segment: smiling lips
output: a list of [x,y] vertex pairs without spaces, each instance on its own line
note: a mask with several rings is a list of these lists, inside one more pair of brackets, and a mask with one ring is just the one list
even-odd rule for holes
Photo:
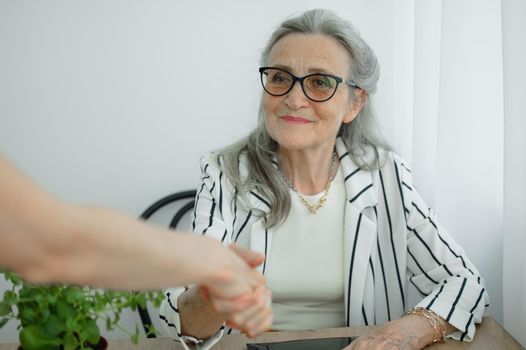
[[280,118],[286,122],[291,124],[302,125],[310,124],[311,122],[311,121],[305,118],[298,116],[285,115],[280,117]]

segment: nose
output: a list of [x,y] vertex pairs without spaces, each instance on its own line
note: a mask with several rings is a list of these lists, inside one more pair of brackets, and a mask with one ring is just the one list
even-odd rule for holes
[[297,110],[308,105],[309,101],[305,95],[302,89],[300,82],[296,81],[291,89],[285,96],[284,102],[286,106],[292,110]]

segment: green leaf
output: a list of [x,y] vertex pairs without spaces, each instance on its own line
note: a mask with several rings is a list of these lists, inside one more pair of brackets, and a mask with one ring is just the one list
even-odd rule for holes
[[114,316],[113,323],[115,324],[119,323],[120,319],[120,313],[115,313]]
[[159,308],[161,304],[165,297],[163,292],[161,291],[157,291],[155,292],[151,292],[149,295],[149,299],[152,303],[155,308]]
[[108,316],[108,319],[107,317],[105,321],[106,325],[106,330],[109,331],[112,329],[111,319]]
[[0,329],[6,324],[8,324],[6,323],[10,320],[7,318],[2,318],[4,319],[0,319]]
[[138,303],[136,299],[137,298],[132,298],[130,301],[129,306],[132,310],[136,310],[137,308]]
[[0,303],[0,316],[5,316],[11,313],[12,312],[11,305],[10,303],[3,301],[1,302]]
[[41,307],[40,306],[39,311],[41,315],[42,321],[40,322],[41,324],[43,320],[44,321],[48,319],[51,313],[48,307]]
[[56,303],[57,301],[57,296],[55,295],[48,295],[47,298],[48,303],[52,305]]
[[47,334],[53,337],[57,337],[62,333],[65,331],[65,325],[64,321],[59,318],[59,317],[55,315],[51,315],[45,323],[44,325],[44,329]]
[[45,294],[45,291],[41,291],[35,290],[34,293],[31,293],[34,295],[34,299],[38,304],[42,305],[45,303],[47,303],[47,299],[44,294]]
[[22,284],[22,280],[19,276],[14,273],[10,272],[5,272],[4,275],[5,279],[9,282],[10,282],[15,286]]
[[76,287],[71,287],[67,289],[66,289],[64,293],[66,297],[67,302],[71,304],[82,303],[85,299],[85,295],[83,291],[80,288]]
[[77,313],[75,309],[69,304],[62,300],[58,300],[56,306],[57,311],[57,315],[64,320],[73,319],[77,316]]
[[58,350],[60,345],[60,339],[53,339],[45,336],[42,327],[38,326],[30,326],[23,328],[19,335],[20,344],[24,350]]
[[84,326],[81,331],[80,335],[81,339],[86,339],[90,344],[94,345],[98,344],[98,343],[100,339],[100,333],[97,324],[92,320],[88,320],[84,325]]
[[22,321],[27,322],[30,324],[32,324],[36,316],[36,311],[30,306],[19,307],[19,316],[18,316]]
[[10,291],[5,291],[4,294],[3,301],[8,304],[12,305],[16,303],[17,296],[14,292]]
[[136,296],[136,298],[137,302],[141,308],[145,308],[146,306],[146,296],[143,294],[141,293]]
[[77,338],[74,336],[72,332],[67,332],[64,337],[63,340],[63,342],[64,350],[75,350],[79,345]]
[[136,333],[132,335],[131,338],[131,342],[136,345],[137,344],[138,344],[139,339],[139,335],[140,334]]
[[74,320],[72,319],[66,319],[65,325],[66,323],[66,329],[69,331],[74,331],[75,329],[76,324]]

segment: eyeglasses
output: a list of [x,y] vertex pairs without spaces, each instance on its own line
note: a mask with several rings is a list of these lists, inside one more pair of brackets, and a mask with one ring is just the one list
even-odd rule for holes
[[299,81],[302,89],[307,98],[316,102],[323,102],[328,100],[333,97],[339,84],[343,83],[354,88],[360,88],[350,81],[347,81],[337,76],[329,74],[321,73],[310,74],[302,77],[298,77],[283,69],[271,67],[259,67],[262,86],[267,93],[273,96],[282,96],[291,91],[295,83]]

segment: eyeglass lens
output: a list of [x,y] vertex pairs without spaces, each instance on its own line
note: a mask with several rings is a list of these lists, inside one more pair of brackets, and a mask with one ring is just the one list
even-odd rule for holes
[[[315,101],[324,101],[332,97],[337,87],[338,83],[333,77],[323,74],[315,74],[304,77],[300,83],[302,84],[302,88],[307,97]],[[269,68],[264,70],[263,69],[261,76],[264,89],[270,94],[276,96],[284,95],[292,89],[293,85],[297,79],[291,74],[283,70],[277,69]]]

